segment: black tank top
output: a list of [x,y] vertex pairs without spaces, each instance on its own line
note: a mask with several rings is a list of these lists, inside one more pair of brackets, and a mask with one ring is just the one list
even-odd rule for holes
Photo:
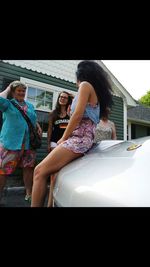
[[67,114],[64,118],[60,118],[58,115],[57,117],[53,124],[52,134],[51,138],[51,142],[57,142],[62,136],[68,124],[70,118]]

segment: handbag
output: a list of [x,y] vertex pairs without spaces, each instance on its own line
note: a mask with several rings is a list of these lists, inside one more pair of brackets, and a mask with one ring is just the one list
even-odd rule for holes
[[10,102],[19,110],[26,121],[28,125],[29,129],[30,137],[29,136],[30,140],[30,144],[31,148],[36,149],[40,148],[42,143],[42,138],[38,133],[37,128],[35,128],[28,116],[27,116],[18,104],[12,101]]

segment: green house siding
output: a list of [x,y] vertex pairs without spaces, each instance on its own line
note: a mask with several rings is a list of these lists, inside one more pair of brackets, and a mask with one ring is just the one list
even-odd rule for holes
[[119,97],[115,96],[113,96],[114,105],[112,107],[111,113],[109,117],[110,121],[111,120],[115,123],[117,134],[117,139],[123,140],[124,138],[124,114],[123,103],[123,99]]
[[68,82],[67,81],[44,74],[36,72],[37,71],[27,70],[26,68],[22,68],[14,65],[10,65],[9,63],[5,63],[1,61],[0,62],[0,91],[4,89],[5,88],[2,88],[4,79],[13,80],[20,80],[20,77],[22,77],[30,79],[52,85],[57,86],[62,88],[67,89],[74,91],[77,91],[76,85],[74,83]]
[[[6,82],[9,83],[9,81],[18,80],[22,77],[44,83],[56,86],[74,91],[77,91],[76,84],[57,78],[44,74],[24,68],[13,65],[0,61],[0,91],[4,90],[6,85]],[[117,138],[119,139],[123,139],[123,102],[122,98],[115,96],[113,96],[114,104],[112,108],[112,112],[110,116],[110,119],[115,122],[117,133]],[[37,158],[38,162],[44,158],[47,154],[47,148],[46,139],[43,139],[43,144],[41,149],[37,151]],[[48,123],[48,113],[46,112],[41,111],[37,111],[38,118],[40,123],[44,123],[44,127],[46,128]]]

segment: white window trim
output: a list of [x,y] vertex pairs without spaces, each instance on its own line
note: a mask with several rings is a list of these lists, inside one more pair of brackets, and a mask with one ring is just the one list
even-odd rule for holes
[[[56,86],[41,82],[30,79],[28,79],[24,77],[20,77],[20,81],[26,84],[27,88],[25,99],[26,100],[27,100],[28,88],[30,86],[34,88],[35,87],[44,91],[52,92],[53,93],[53,97],[52,110],[55,108],[55,106],[58,96],[60,92],[65,91],[71,94],[74,94],[74,96],[77,92],[60,87]],[[51,110],[48,111],[43,109],[37,108],[36,109],[36,110],[43,111],[43,112],[47,112],[51,111]]]

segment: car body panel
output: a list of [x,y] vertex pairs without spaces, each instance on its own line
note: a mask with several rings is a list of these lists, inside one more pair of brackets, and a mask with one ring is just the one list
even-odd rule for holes
[[129,141],[118,140],[102,141],[91,149],[86,155],[70,163],[59,171],[56,181],[53,195],[56,205],[60,207],[139,207],[143,206],[145,207],[150,206],[150,184],[149,165],[150,159],[150,136],[148,137],[140,138]]

